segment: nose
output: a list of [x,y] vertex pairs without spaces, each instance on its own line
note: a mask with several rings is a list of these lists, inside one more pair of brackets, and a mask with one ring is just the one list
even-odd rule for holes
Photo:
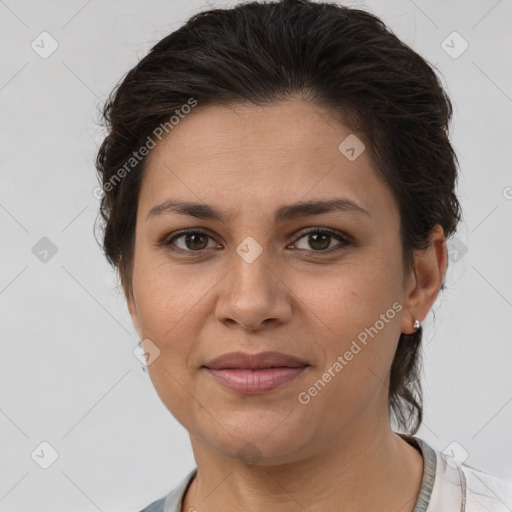
[[276,326],[281,325],[289,321],[292,315],[292,301],[288,287],[275,263],[273,264],[265,248],[261,254],[255,261],[249,262],[235,254],[233,265],[226,278],[222,280],[215,311],[217,319],[229,327],[238,326],[250,331],[258,331],[272,325]]

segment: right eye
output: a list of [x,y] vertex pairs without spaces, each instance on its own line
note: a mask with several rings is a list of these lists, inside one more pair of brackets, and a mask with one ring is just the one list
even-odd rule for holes
[[[216,245],[208,247],[208,239],[213,240],[211,236],[202,231],[190,229],[191,230],[185,230],[175,235],[162,245],[173,251],[194,252],[199,252],[207,249],[211,249],[219,246]],[[180,244],[176,242],[181,240]]]

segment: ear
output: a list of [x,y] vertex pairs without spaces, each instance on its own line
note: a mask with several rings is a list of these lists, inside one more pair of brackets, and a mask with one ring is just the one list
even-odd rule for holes
[[448,262],[446,242],[443,228],[438,224],[430,232],[430,243],[428,248],[423,250],[415,250],[414,255],[414,269],[409,279],[405,297],[401,326],[401,332],[407,334],[415,333],[413,326],[415,320],[423,321],[432,307],[442,285]]

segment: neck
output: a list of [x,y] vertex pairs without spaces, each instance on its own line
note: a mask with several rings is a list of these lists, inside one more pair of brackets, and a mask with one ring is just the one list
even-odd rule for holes
[[205,445],[203,441],[190,436],[198,471],[184,498],[182,511],[195,510],[202,512],[215,512],[246,509],[256,512],[291,512],[301,509],[313,512],[331,510],[358,512],[379,511],[412,512],[418,497],[423,473],[423,459],[419,452],[391,430],[388,423],[388,428],[357,429],[344,433],[337,444],[330,443],[320,451],[317,445],[314,450],[315,456],[295,456],[295,460],[277,464],[266,460],[250,466],[237,459],[225,456]]

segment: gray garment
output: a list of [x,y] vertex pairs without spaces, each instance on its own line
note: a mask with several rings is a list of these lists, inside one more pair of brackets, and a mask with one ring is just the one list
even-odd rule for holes
[[[424,470],[419,495],[413,512],[426,512],[432,492],[436,470],[436,453],[426,442],[419,438],[402,434],[397,434],[399,435],[422,453],[424,462]],[[153,502],[141,512],[181,512],[182,501],[188,487],[197,473],[197,468],[194,468],[168,495],[158,500]]]

